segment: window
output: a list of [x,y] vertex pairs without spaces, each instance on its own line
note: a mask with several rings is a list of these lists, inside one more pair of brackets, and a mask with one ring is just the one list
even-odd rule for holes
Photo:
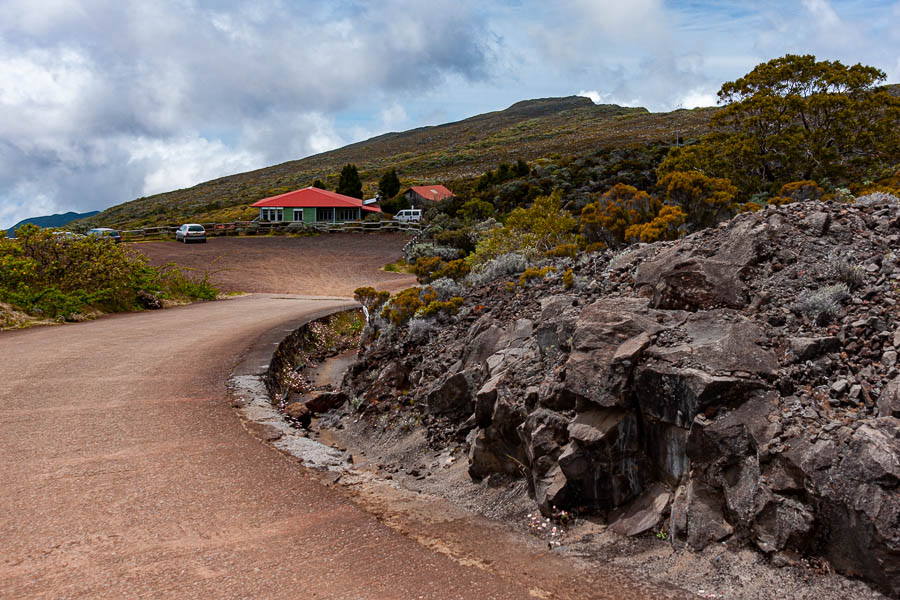
[[297,221],[302,221],[304,220],[303,213],[303,209],[301,208],[294,208],[293,211],[293,216],[292,220],[296,222]]
[[283,220],[283,208],[261,208],[261,213],[260,217],[261,221],[278,222]]
[[338,210],[338,221],[351,221],[359,219],[358,213],[358,209],[354,208],[342,208]]
[[330,222],[334,220],[334,208],[330,207],[320,207],[316,209],[316,221],[325,221]]

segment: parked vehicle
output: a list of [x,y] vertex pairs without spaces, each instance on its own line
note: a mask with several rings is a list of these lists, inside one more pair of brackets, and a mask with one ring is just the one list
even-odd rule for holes
[[117,243],[121,242],[121,235],[117,230],[109,228],[102,227],[100,228],[94,228],[88,231],[88,236],[91,237],[113,241]]
[[405,209],[399,211],[393,218],[394,220],[402,222],[420,222],[422,219],[422,209]]
[[204,227],[199,224],[184,224],[176,230],[175,237],[176,241],[180,241],[186,243],[195,241],[203,243],[206,243],[206,232]]
[[86,237],[83,235],[68,231],[54,231],[53,235],[58,243],[65,243],[76,240]]

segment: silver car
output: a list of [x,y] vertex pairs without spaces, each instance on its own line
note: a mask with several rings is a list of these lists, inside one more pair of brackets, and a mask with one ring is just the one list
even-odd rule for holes
[[184,224],[176,230],[175,237],[176,241],[180,241],[186,243],[195,241],[199,242],[206,243],[206,232],[203,226],[199,224]]

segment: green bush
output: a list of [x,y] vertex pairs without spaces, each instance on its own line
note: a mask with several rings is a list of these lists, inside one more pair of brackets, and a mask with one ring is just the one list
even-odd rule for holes
[[433,300],[426,306],[418,311],[418,316],[425,318],[439,315],[440,314],[456,314],[464,302],[463,297],[453,297],[446,301]]
[[394,295],[389,302],[384,307],[380,316],[395,325],[401,325],[407,322],[421,309],[438,300],[436,292],[432,288],[428,287],[423,288],[413,287],[401,291]]
[[448,278],[454,280],[459,280],[468,275],[471,270],[470,265],[463,259],[457,259],[443,264],[440,268],[432,272],[430,278],[433,280],[444,278]]
[[426,283],[436,277],[432,277],[432,273],[442,268],[445,263],[438,256],[430,256],[417,259],[413,270],[419,281]]
[[19,229],[17,239],[0,239],[0,302],[5,302],[24,312],[49,318],[71,318],[76,314],[90,311],[116,312],[140,309],[139,294],[144,293],[158,297],[188,300],[216,298],[218,291],[210,282],[208,273],[200,278],[192,278],[174,264],[158,268],[149,266],[144,256],[123,245],[93,238],[62,238],[35,226],[25,226]]
[[529,258],[538,258],[559,245],[573,242],[575,238],[573,231],[577,223],[576,219],[562,208],[562,193],[558,190],[549,196],[543,196],[536,199],[531,207],[514,209],[509,215],[504,226],[494,228],[487,232],[477,244],[475,252],[467,258],[472,266],[478,266],[505,254],[514,253],[523,255]]

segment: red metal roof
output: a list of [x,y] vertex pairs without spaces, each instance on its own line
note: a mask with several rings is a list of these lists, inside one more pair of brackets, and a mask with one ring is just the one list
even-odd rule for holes
[[423,198],[435,201],[439,201],[452,196],[456,196],[448,189],[442,185],[434,185],[430,186],[416,186],[409,188]]
[[298,208],[310,207],[361,208],[365,211],[372,212],[381,212],[380,208],[376,205],[362,206],[362,200],[333,192],[312,187],[309,187],[260,200],[251,205],[255,207]]

